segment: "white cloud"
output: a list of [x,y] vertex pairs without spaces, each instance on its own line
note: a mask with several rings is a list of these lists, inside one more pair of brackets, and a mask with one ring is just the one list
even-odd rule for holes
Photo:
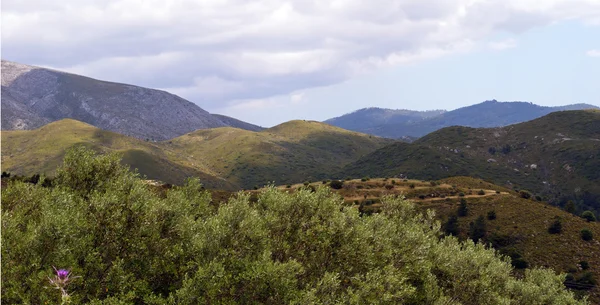
[[[224,0],[145,0],[68,0],[58,1],[36,0],[5,0],[2,4],[2,51],[6,59],[63,69],[97,78],[171,90],[205,107],[220,107],[226,102],[243,104],[249,100],[261,100],[274,96],[285,96],[313,87],[335,84],[376,69],[402,64],[408,64],[456,53],[471,52],[499,31],[519,33],[535,27],[563,20],[578,19],[590,24],[599,24],[600,2],[596,0],[382,0],[375,3],[365,0],[330,1]],[[515,40],[488,42],[487,48],[499,50],[514,47]]]
[[296,92],[291,94],[290,95],[290,102],[293,104],[300,104],[304,102],[305,100],[305,93],[303,92]]
[[514,48],[517,46],[517,42],[514,38],[510,38],[505,40],[499,41],[493,41],[488,43],[488,47],[493,50],[501,51],[504,50]]
[[596,49],[592,49],[594,50],[590,50],[586,52],[586,55],[592,57],[600,57],[600,50]]

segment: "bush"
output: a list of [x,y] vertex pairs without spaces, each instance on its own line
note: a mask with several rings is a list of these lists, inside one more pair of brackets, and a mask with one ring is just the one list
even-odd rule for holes
[[415,184],[411,184],[410,183],[409,188],[414,189],[415,188]]
[[587,229],[583,229],[580,231],[580,235],[583,241],[589,241],[593,240],[593,232],[591,230]]
[[519,196],[522,198],[526,199],[530,199],[531,197],[531,193],[529,191],[525,190],[520,190],[519,192]]
[[291,188],[291,185],[289,184],[285,186],[287,187],[285,188]]
[[585,219],[589,222],[595,222],[596,220],[596,218],[593,212],[588,210],[589,211],[584,211],[581,215],[581,217]]
[[589,263],[586,261],[580,261],[579,264],[582,270],[586,270],[589,269]]
[[365,182],[370,180],[370,178],[368,177],[364,177],[360,179],[362,180],[360,181]]
[[458,236],[459,232],[458,216],[454,215],[453,215],[448,218],[448,220],[444,223],[443,228],[444,232],[448,235],[451,235]]
[[333,189],[341,189],[343,187],[344,183],[343,181],[339,180],[332,180],[330,184],[330,187]]
[[477,194],[481,196],[485,195],[485,191],[483,190],[479,190]]
[[418,198],[422,200],[426,198],[426,196],[424,195],[419,195]]
[[385,188],[388,190],[390,190],[394,188],[394,185],[387,184],[386,186],[385,184]]
[[464,197],[466,195],[462,192],[461,192],[457,195],[460,197]]
[[492,211],[488,211],[487,215],[487,219],[489,220],[493,220],[496,219],[496,213],[493,209]]
[[[382,199],[380,214],[364,218],[356,208],[343,206],[339,197],[328,188],[321,187],[312,192],[306,187],[290,194],[269,186],[252,195],[238,193],[225,204],[211,205],[211,196],[196,179],[189,179],[185,185],[165,190],[164,198],[152,191],[136,174],[129,172],[115,155],[96,156],[87,150],[69,151],[52,188],[15,181],[2,190],[2,285],[1,296],[3,304],[55,304],[61,302],[60,291],[48,287],[54,268],[71,270],[69,289],[72,304],[374,304],[441,304],[451,302],[459,304],[534,303],[545,304],[557,299],[566,304],[579,304],[572,293],[564,289],[561,277],[546,269],[526,270],[521,278],[514,277],[509,263],[498,256],[495,251],[469,241],[462,242],[454,237],[440,238],[439,225],[432,213],[422,213],[411,202],[391,196]],[[371,213],[373,209],[362,206],[364,214]]]
[[396,181],[395,180],[391,180],[391,184],[394,185],[396,184]]
[[524,269],[529,267],[528,262],[521,257],[511,260],[511,263],[514,268],[519,269]]
[[459,217],[463,217],[468,215],[468,209],[466,200],[462,199],[461,200],[459,206],[457,210],[457,214]]
[[496,193],[496,194],[500,194],[501,192],[497,190]]
[[486,226],[485,219],[484,217],[480,215],[475,221],[470,223],[470,227],[469,234],[470,239],[476,242],[485,237],[486,235]]
[[558,218],[554,220],[548,228],[548,232],[551,234],[558,234],[562,232],[562,224],[560,218]]

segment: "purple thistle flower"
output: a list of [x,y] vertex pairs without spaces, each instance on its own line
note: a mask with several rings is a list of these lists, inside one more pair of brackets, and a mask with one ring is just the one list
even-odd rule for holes
[[56,270],[57,275],[59,279],[64,281],[64,280],[68,278],[69,272],[68,270],[62,269],[58,269],[60,270]]

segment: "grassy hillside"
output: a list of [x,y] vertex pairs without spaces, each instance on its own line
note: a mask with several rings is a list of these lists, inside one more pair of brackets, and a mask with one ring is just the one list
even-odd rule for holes
[[322,123],[307,121],[292,121],[258,132],[253,132],[232,128],[220,128],[196,131],[167,142],[168,147],[185,154],[192,160],[209,165],[212,170],[221,176],[245,188],[264,185],[270,182],[281,183],[293,183],[329,177],[331,172],[337,172],[345,165],[391,142],[390,140],[348,131]]
[[117,152],[122,154],[123,162],[133,168],[137,168],[141,174],[146,176],[150,179],[160,180],[169,183],[182,183],[186,178],[191,176],[200,177],[207,187],[234,189],[234,185],[210,173],[209,169],[200,165],[192,167],[184,166],[183,158],[173,158],[178,154],[167,149],[159,143],[146,142],[119,134],[102,130],[90,125],[74,120],[66,119],[54,122],[32,131],[2,131],[1,135],[2,147],[2,170],[19,175],[29,175],[37,173],[52,175],[62,160],[67,149],[76,145],[84,145],[103,152]]
[[[531,199],[524,199],[515,191],[481,180],[468,177],[451,177],[437,181],[427,181],[407,179],[387,178],[346,180],[340,189],[335,191],[342,196],[346,205],[351,205],[367,214],[378,211],[381,197],[387,195],[402,195],[413,201],[421,208],[434,210],[438,219],[444,224],[451,215],[455,215],[462,199],[466,200],[468,211],[465,217],[458,217],[459,237],[463,239],[469,238],[470,223],[480,216],[485,217],[486,226],[484,240],[506,255],[511,255],[527,263],[529,267],[550,267],[559,272],[571,273],[575,279],[569,282],[572,287],[587,288],[592,287],[581,280],[577,282],[586,272],[590,272],[596,280],[600,280],[600,222],[590,222],[548,204]],[[579,289],[581,294],[591,294],[593,303],[600,301],[600,289],[597,284],[591,289]],[[561,219],[562,229],[561,234],[550,234],[547,229],[557,218]],[[593,233],[594,239],[590,241],[583,241],[580,234],[582,229],[588,229]],[[281,190],[293,191],[304,186],[301,184],[288,186],[279,186]],[[492,221],[486,217],[490,211],[494,211],[496,217]],[[321,181],[309,184],[314,187],[325,186]],[[582,260],[589,264],[589,269],[583,270],[581,264]]]
[[471,176],[485,179],[512,189],[526,189],[561,207],[570,199],[578,206],[578,212],[589,209],[600,211],[600,110],[556,112],[532,121],[500,128],[486,128],[448,127],[432,133],[411,144],[394,143],[358,160],[345,168],[340,175],[361,176],[396,176],[402,174],[421,179],[438,179],[458,175]]
[[318,122],[293,121],[258,132],[254,132],[230,127],[201,130],[164,142],[148,142],[102,130],[78,121],[68,119],[52,123],[34,131],[2,131],[2,170],[22,175],[41,173],[52,174],[61,161],[66,149],[77,144],[82,144],[100,151],[114,151],[122,153],[124,162],[149,178],[179,184],[188,176],[199,176],[207,187],[228,189],[251,188],[268,184],[271,180],[280,183],[289,183],[320,179],[340,170],[345,165],[391,142],[385,139],[349,131]]

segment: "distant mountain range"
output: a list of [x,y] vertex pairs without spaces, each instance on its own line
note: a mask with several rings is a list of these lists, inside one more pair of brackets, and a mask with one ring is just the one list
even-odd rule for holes
[[467,176],[485,179],[516,190],[527,190],[547,201],[561,206],[571,199],[578,207],[580,212],[587,209],[593,210],[600,215],[600,110],[587,110],[583,111],[565,111],[555,112],[534,120],[518,124],[497,128],[447,127],[427,135],[410,144],[398,142],[379,149],[346,166],[338,177],[351,176],[392,177],[405,176],[416,179],[435,180],[455,176]]
[[164,140],[173,138],[198,129],[230,126],[250,130],[260,130],[261,127],[224,116],[212,115],[195,104],[177,96],[164,91],[117,83],[102,81],[78,75],[2,60],[1,82],[2,88],[1,104],[2,110],[2,130],[28,130],[37,128],[54,121],[69,118],[88,123],[99,128],[142,139]]
[[478,104],[449,111],[440,110],[424,111],[397,110],[377,108],[369,108],[361,109],[345,115],[324,121],[329,124],[346,129],[375,135],[383,137],[399,139],[404,138],[417,138],[445,127],[453,126],[478,127],[500,127],[532,120],[557,111],[571,110],[598,109],[598,107],[587,104],[578,104],[555,107],[547,107],[525,102],[500,102],[492,100]]

